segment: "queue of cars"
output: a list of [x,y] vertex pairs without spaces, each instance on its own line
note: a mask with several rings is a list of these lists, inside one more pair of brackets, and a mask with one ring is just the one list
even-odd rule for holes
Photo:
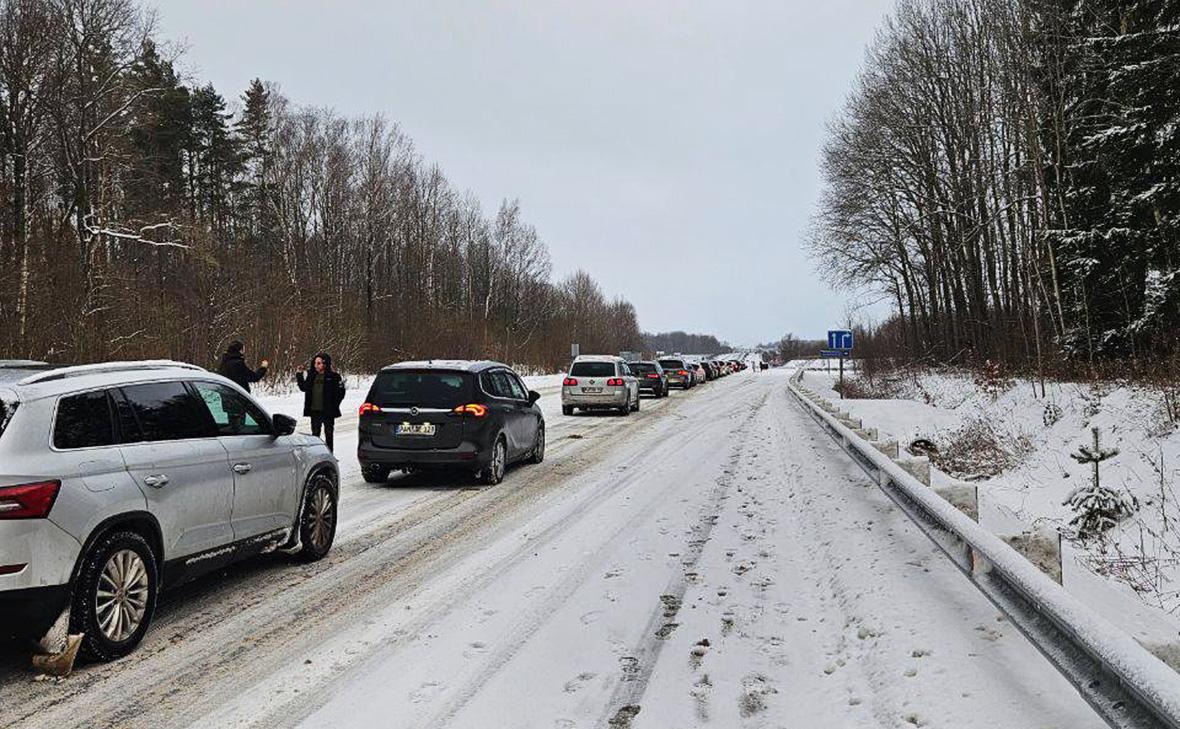
[[[66,367],[23,361],[0,361],[0,635],[41,640],[51,631],[83,636],[76,646],[90,660],[109,661],[131,653],[147,633],[161,592],[242,559],[277,550],[307,561],[322,559],[333,546],[338,519],[340,465],[321,439],[296,433],[296,419],[267,412],[250,394],[226,378],[193,365],[167,361],[122,362]],[[486,484],[499,484],[511,462],[541,463],[546,453],[545,421],[535,392],[508,366],[491,361],[431,361],[390,364],[376,375],[359,410],[357,455],[365,482],[384,483],[394,470],[464,469]],[[576,357],[561,385],[562,412],[612,410],[624,415],[640,410],[641,394],[664,398],[673,387],[688,389],[744,368],[742,362],[674,357],[634,363],[612,356]]]
[[741,361],[713,359],[698,360],[677,356],[662,357],[656,360],[627,361],[618,356],[586,355],[575,358],[562,384],[562,410],[564,415],[572,415],[577,411],[616,411],[625,416],[640,409],[640,394],[647,393],[656,399],[667,397],[672,387],[686,390],[743,369],[745,365]]

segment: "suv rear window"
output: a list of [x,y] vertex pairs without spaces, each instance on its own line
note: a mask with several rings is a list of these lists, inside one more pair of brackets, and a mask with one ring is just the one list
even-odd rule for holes
[[613,377],[616,373],[614,362],[604,362],[584,361],[574,363],[570,372],[570,376],[595,377]]
[[473,378],[469,373],[441,371],[386,371],[378,374],[369,392],[367,401],[379,407],[408,407],[451,408],[471,402],[473,398]]
[[686,365],[680,360],[668,359],[666,360],[659,360],[659,364],[665,369],[684,369]]
[[645,363],[633,363],[629,366],[633,372],[637,374],[641,374],[656,373],[656,365]]
[[115,440],[111,409],[106,391],[97,391],[62,397],[58,404],[53,434],[54,446],[59,449],[73,449],[114,445]]

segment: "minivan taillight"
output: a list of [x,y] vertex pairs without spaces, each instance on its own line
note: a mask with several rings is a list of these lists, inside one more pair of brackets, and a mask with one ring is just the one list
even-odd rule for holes
[[358,416],[362,417],[368,414],[375,414],[381,411],[380,406],[367,402],[360,406]]
[[47,517],[54,504],[61,485],[60,480],[54,480],[0,488],[0,520],[19,519],[38,519]]
[[478,403],[473,403],[469,404],[461,405],[453,409],[454,413],[462,415],[470,415],[477,418],[481,418],[487,415],[488,410],[486,406]]
[[570,377],[566,377],[563,381],[563,386],[578,386],[578,379]]
[[625,381],[621,378],[611,378],[606,381],[606,386],[623,386]]

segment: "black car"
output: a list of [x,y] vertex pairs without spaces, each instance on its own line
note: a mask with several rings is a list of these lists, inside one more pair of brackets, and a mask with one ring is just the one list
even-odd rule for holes
[[527,389],[520,377],[506,365],[488,361],[433,361],[400,363],[383,368],[376,377],[359,412],[358,458],[366,482],[383,483],[393,469],[412,471],[451,467],[470,471],[486,484],[499,484],[509,463],[524,460],[540,464],[545,450],[545,422],[537,402],[541,395]]
[[638,379],[640,393],[649,393],[658,398],[667,397],[669,390],[667,375],[659,362],[650,361],[629,362],[630,369]]

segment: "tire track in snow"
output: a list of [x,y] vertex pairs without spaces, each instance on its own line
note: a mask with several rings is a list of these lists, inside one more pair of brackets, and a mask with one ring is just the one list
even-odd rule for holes
[[765,406],[771,393],[767,391],[756,406],[752,407],[734,434],[736,442],[728,458],[726,467],[700,509],[702,518],[692,527],[681,564],[683,569],[667,586],[649,616],[641,639],[632,649],[622,677],[613,692],[597,725],[601,729],[622,729],[630,726],[632,720],[641,710],[643,696],[667,639],[678,626],[674,621],[683,603],[684,596],[690,584],[689,574],[693,572],[711,536],[720,514],[722,505],[734,484],[735,474],[746,445],[746,436],[750,426]]

